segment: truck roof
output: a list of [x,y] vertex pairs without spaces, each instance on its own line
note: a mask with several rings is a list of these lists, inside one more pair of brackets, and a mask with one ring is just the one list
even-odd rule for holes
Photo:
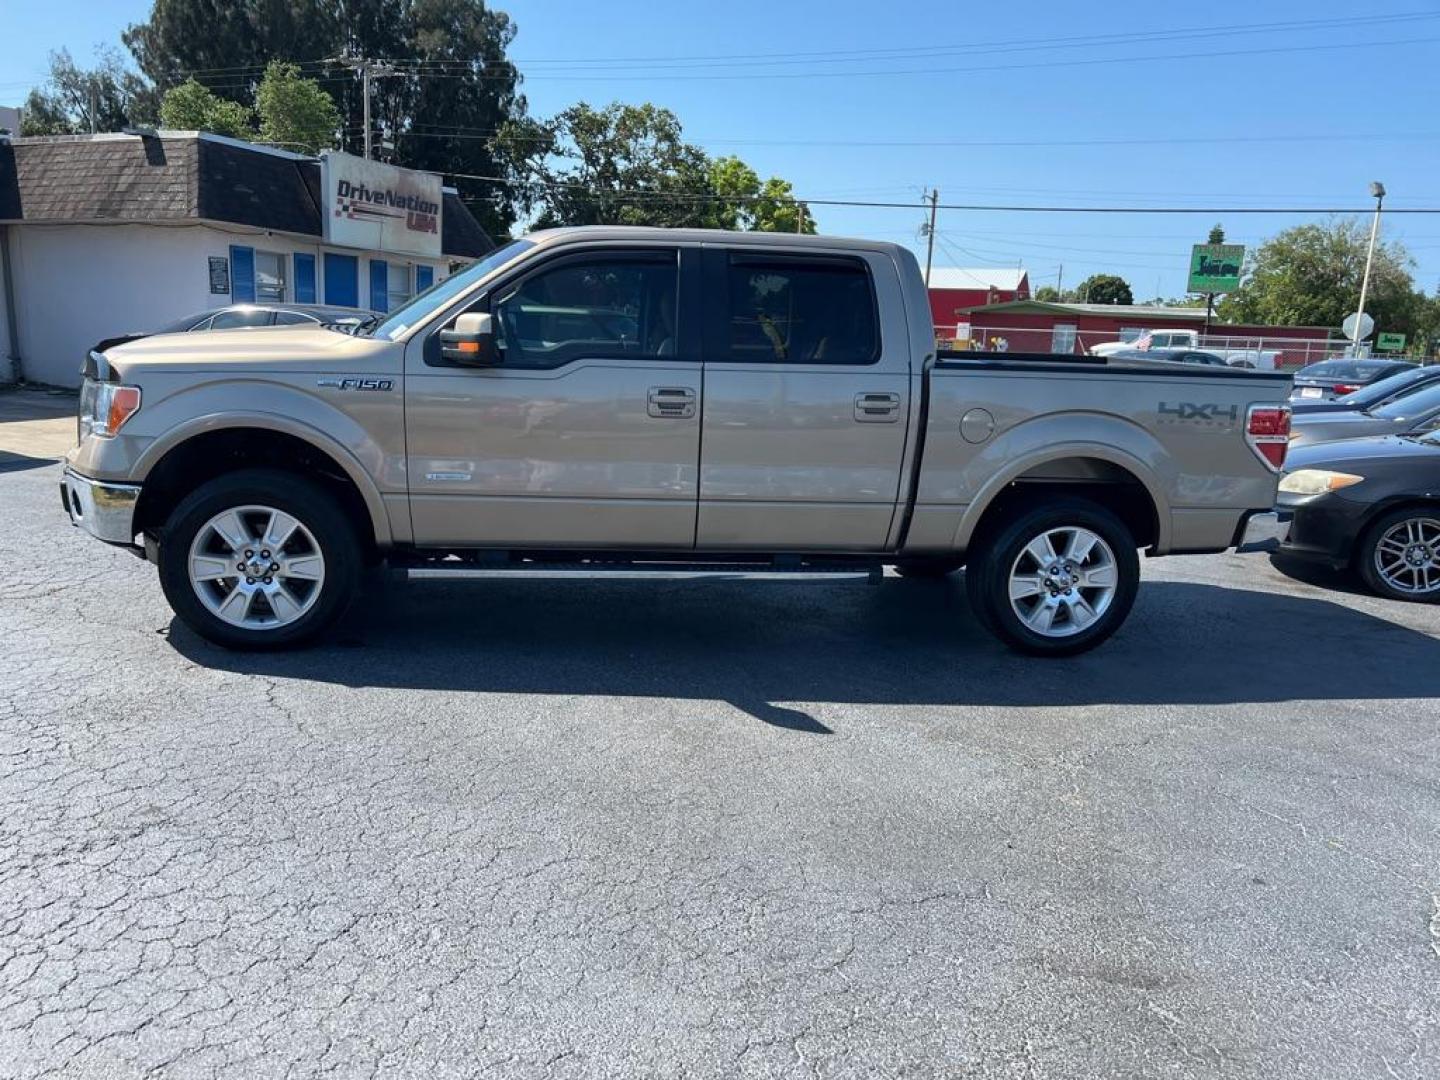
[[771,246],[779,248],[852,249],[892,254],[910,249],[896,243],[856,238],[788,233],[638,226],[593,225],[565,227],[531,232],[526,238],[542,245],[582,239],[589,240],[644,240],[673,243],[742,243],[748,246]]

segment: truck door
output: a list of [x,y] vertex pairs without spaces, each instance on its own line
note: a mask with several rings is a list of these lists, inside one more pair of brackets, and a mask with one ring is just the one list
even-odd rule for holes
[[[896,507],[909,415],[910,349],[898,276],[892,264],[876,255],[771,253],[762,248],[709,247],[705,252],[705,382],[697,548],[710,549],[864,551],[884,548]],[[882,328],[881,310],[894,313]]]
[[569,250],[519,267],[468,308],[493,314],[502,362],[487,368],[448,367],[440,355],[438,335],[454,318],[435,328],[407,364],[406,404],[409,490],[415,540],[420,545],[689,548],[694,545],[702,388],[696,303],[681,296],[682,276],[698,290],[698,248],[613,246]]

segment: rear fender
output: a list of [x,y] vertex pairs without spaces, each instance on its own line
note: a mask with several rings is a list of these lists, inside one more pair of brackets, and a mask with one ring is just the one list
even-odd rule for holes
[[1165,447],[1141,426],[1120,418],[1093,413],[1050,413],[1011,428],[972,459],[964,469],[966,486],[975,493],[963,512],[952,544],[958,551],[967,548],[983,515],[1012,482],[1044,465],[1069,459],[1086,458],[1105,462],[1129,473],[1145,490],[1154,508],[1157,527],[1156,554],[1169,550],[1171,539],[1171,501],[1166,491],[1174,484],[1175,465]]

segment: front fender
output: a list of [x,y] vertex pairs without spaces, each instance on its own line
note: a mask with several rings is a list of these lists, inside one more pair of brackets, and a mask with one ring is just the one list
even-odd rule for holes
[[261,413],[228,413],[196,418],[171,430],[151,444],[136,464],[136,475],[140,482],[172,450],[196,435],[223,430],[244,429],[270,430],[300,438],[333,460],[353,482],[365,503],[378,544],[385,547],[392,542],[393,535],[389,517],[378,489],[357,458],[339,442],[320,430],[293,418]]

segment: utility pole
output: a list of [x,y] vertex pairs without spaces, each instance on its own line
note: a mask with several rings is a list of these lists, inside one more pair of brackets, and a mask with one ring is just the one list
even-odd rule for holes
[[928,196],[930,207],[929,220],[927,230],[927,250],[925,274],[925,281],[928,289],[930,280],[933,258],[938,202],[938,189],[931,189]]
[[1057,302],[1063,302],[1064,297],[1063,284],[1063,262],[1059,266],[1057,276]]
[[397,74],[394,68],[381,62],[364,58],[342,56],[333,58],[333,61],[361,73],[362,79],[364,135],[363,140],[363,155],[368,161],[372,156],[373,134],[371,119],[371,77],[381,77]]
[[96,85],[94,74],[89,78],[89,94],[90,110],[89,108],[90,133],[94,135],[97,131],[97,123],[96,114],[98,110]]
[[796,234],[803,234],[804,230],[805,210],[805,204],[796,199],[797,220],[796,229]]

